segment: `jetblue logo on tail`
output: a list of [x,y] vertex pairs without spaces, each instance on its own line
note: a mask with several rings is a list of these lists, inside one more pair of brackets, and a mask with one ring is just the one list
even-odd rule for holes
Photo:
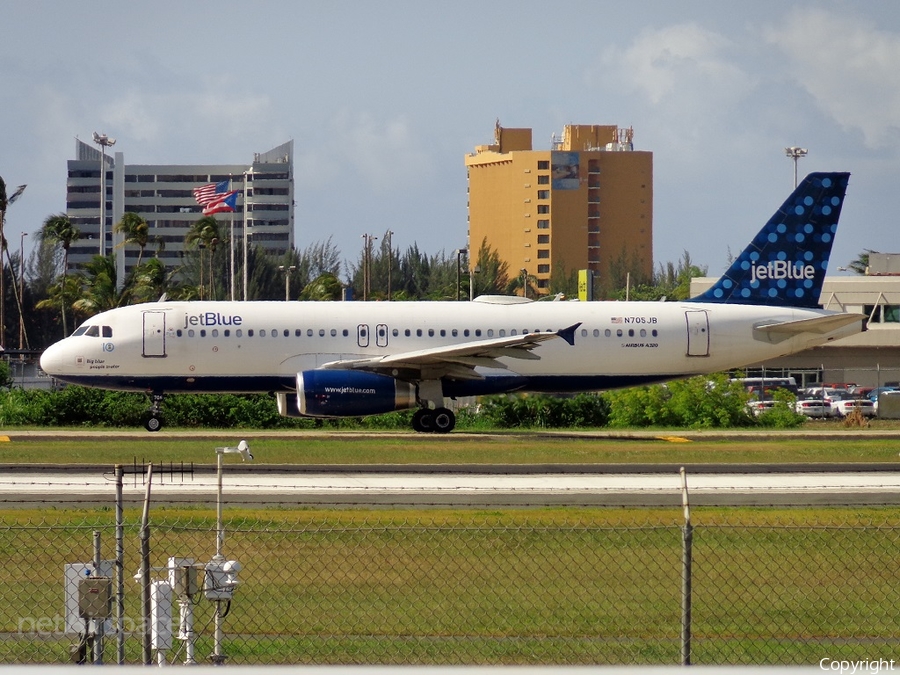
[[741,304],[767,304],[810,308],[817,307],[850,173],[813,173],[806,177],[719,280],[706,292],[690,301]]
[[814,279],[815,275],[815,267],[812,265],[794,265],[782,260],[778,260],[764,265],[751,266],[751,284],[757,282],[757,280],[774,279]]

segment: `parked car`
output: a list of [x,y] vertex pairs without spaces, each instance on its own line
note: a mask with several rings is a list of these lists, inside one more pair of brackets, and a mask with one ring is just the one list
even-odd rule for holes
[[877,409],[875,403],[871,400],[867,398],[858,398],[851,396],[831,400],[831,405],[832,415],[836,417],[844,417],[857,409],[865,417],[875,417]]
[[874,402],[877,402],[878,397],[881,393],[886,392],[891,392],[898,391],[893,387],[880,387],[871,390],[868,395],[868,398]]
[[832,408],[829,399],[813,398],[805,398],[796,401],[795,406],[795,411],[808,417],[822,419],[832,417]]
[[755,400],[749,402],[747,405],[753,415],[758,416],[774,407],[777,402],[773,400],[765,400],[761,401]]

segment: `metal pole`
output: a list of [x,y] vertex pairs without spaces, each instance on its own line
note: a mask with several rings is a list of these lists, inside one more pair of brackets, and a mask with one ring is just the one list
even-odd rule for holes
[[19,277],[19,293],[18,298],[20,322],[19,331],[19,348],[21,351],[24,347],[24,316],[23,309],[24,287],[24,238],[28,233],[23,232],[20,236],[20,262]]
[[118,665],[124,665],[125,658],[124,607],[124,526],[123,501],[123,486],[124,466],[118,463],[115,467],[116,493],[115,516],[116,560],[115,564],[116,570],[116,602],[115,606],[117,653],[117,661]]
[[680,470],[682,485],[682,493],[684,513],[682,571],[682,615],[681,638],[681,662],[683,666],[691,666],[691,622],[692,600],[692,528],[685,467]]
[[152,665],[151,605],[150,600],[151,583],[150,578],[150,543],[149,510],[151,487],[153,470],[153,466],[151,462],[148,466],[146,481],[146,490],[140,532],[141,579],[142,593],[141,600],[143,624],[143,634],[142,655],[144,665]]
[[[93,663],[96,665],[102,665],[103,661],[103,637],[105,618],[95,618],[92,620],[94,633],[93,636]],[[101,556],[101,535],[100,531],[93,531],[94,569],[93,574],[95,577],[100,576]]]
[[217,516],[217,529],[216,552],[216,557],[222,557],[225,537],[223,521],[222,508],[223,474],[223,453],[217,451],[217,504],[216,508]]
[[244,193],[243,216],[243,300],[248,301],[248,239],[249,235],[248,220],[248,187],[249,179],[253,172],[244,172]]

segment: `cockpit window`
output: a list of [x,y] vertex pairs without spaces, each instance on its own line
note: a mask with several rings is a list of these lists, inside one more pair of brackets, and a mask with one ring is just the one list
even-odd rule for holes
[[102,326],[102,337],[107,338],[112,338],[113,336],[112,327],[110,326]]
[[88,327],[86,326],[81,326],[72,334],[73,338],[75,336],[79,336],[83,334],[87,331]]
[[88,327],[87,331],[85,333],[86,336],[93,337],[99,337],[99,326],[93,325]]

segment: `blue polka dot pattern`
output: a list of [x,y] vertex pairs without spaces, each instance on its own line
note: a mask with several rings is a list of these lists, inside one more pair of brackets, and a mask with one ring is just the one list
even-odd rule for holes
[[768,304],[812,308],[817,306],[850,174],[837,173],[812,173],[806,177],[719,280],[706,292],[690,301],[747,304]]

